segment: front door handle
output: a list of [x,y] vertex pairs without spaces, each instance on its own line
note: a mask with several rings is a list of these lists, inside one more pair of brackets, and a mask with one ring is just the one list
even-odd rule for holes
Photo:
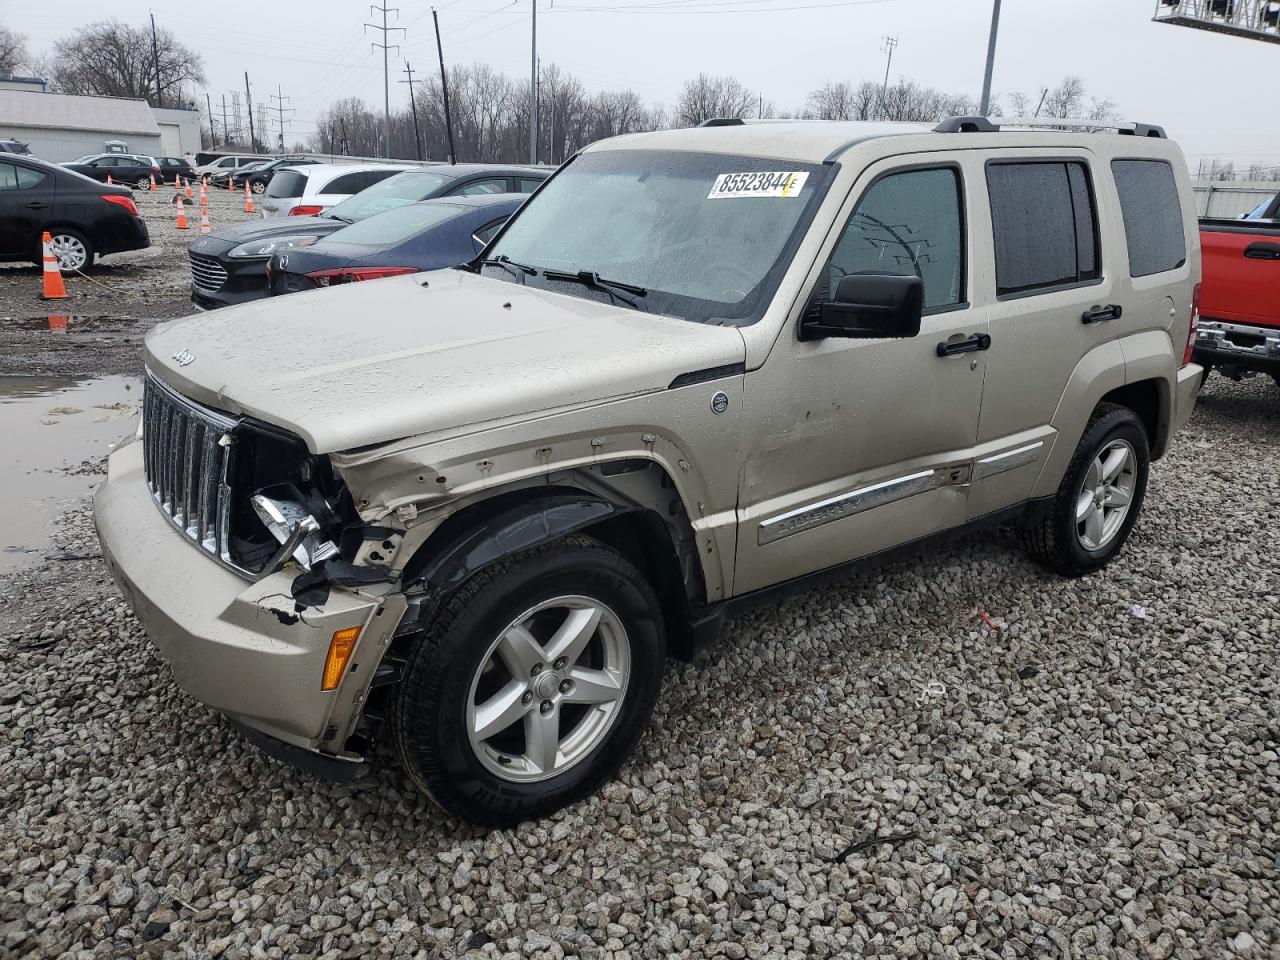
[[1103,307],[1094,307],[1084,312],[1082,316],[1082,322],[1087,325],[1099,323],[1115,319],[1119,319],[1122,315],[1122,306],[1117,304],[1113,304]]
[[33,209],[45,209],[48,205],[47,203],[38,201],[27,202],[26,207]]
[[937,356],[944,357],[988,350],[991,344],[991,337],[986,334],[976,334],[962,340],[941,342],[937,346]]
[[1245,258],[1264,260],[1280,260],[1280,244],[1267,242],[1257,242],[1250,245],[1245,249],[1244,254]]

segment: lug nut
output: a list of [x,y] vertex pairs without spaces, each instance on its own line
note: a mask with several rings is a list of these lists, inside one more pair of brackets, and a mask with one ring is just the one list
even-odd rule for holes
[[559,670],[563,669],[567,664],[567,659],[564,657],[560,657],[555,661],[553,665],[554,669]]
[[540,711],[543,715],[549,714],[553,709],[553,703],[549,700],[545,700],[541,702]]
[[543,665],[539,663],[532,666],[531,671],[531,676],[537,677],[543,670]]
[[526,691],[523,695],[522,700],[523,705],[527,705],[531,703],[533,699],[533,693],[530,691]]
[[559,684],[559,692],[567,694],[573,689],[573,681],[566,679]]

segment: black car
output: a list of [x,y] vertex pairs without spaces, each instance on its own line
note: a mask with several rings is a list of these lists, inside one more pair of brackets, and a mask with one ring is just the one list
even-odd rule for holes
[[439,197],[500,193],[530,193],[553,172],[549,168],[472,164],[440,165],[404,171],[372,185],[315,217],[285,217],[237,223],[192,240],[188,245],[192,274],[192,301],[206,309],[250,301],[268,295],[267,262],[273,254],[301,245],[308,244],[359,220],[406,204]]
[[125,184],[142,188],[148,188],[152,175],[159,181],[163,175],[160,167],[151,163],[149,159],[126,154],[99,154],[80,158],[76,161],[62,164],[64,168],[80,173],[92,179],[105,183],[109,175],[114,183]]
[[248,182],[253,193],[258,194],[264,193],[277,168],[284,166],[294,167],[315,164],[320,161],[305,158],[299,159],[280,158],[250,169],[243,168],[230,174],[231,185],[238,189],[243,189],[244,183]]
[[528,196],[520,194],[490,194],[443,198],[407,204],[354,223],[310,245],[275,253],[268,266],[272,295],[283,294],[396,275],[451,267],[475,258]]
[[127,187],[101,184],[77,172],[30,156],[0,155],[0,261],[42,262],[41,236],[45,230],[51,234],[53,251],[63,270],[83,269],[91,264],[95,255],[146,248],[150,245],[148,230],[132,199],[132,191]]
[[155,159],[161,171],[161,175],[156,182],[174,183],[177,176],[181,176],[184,182],[195,180],[194,168],[185,159],[177,157],[156,157]]

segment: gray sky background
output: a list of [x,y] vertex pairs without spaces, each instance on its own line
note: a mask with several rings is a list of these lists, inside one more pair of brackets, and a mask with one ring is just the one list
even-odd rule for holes
[[[883,36],[899,37],[891,78],[907,77],[949,91],[980,93],[991,6],[989,0],[539,0],[538,47],[543,66],[553,62],[577,76],[589,90],[633,88],[647,100],[673,103],[684,81],[700,72],[734,75],[782,109],[801,107],[808,93],[828,80],[883,78]],[[1280,63],[1280,46],[1152,23],[1153,0],[1004,0],[994,90],[1033,93],[1071,73],[1083,77],[1091,95],[1112,98],[1124,118],[1163,124],[1181,144],[1193,167],[1200,156],[1280,164],[1280,132],[1271,91]],[[360,24],[371,19],[368,6],[356,0],[269,0],[253,4],[148,3],[141,0],[57,0],[49,5],[15,3],[3,14],[5,23],[28,36],[33,52],[43,53],[56,38],[107,14],[142,27],[153,9],[158,22],[204,56],[211,98],[243,87],[243,70],[249,70],[255,101],[266,102],[279,83],[297,111],[286,137],[304,137],[313,131],[316,113],[339,96],[360,96],[377,109],[382,105],[382,59]],[[483,61],[526,83],[530,72],[530,0],[434,0],[440,15],[445,57],[450,64]],[[399,5],[398,25],[408,28],[392,70],[408,58],[416,73],[437,69],[430,0],[388,0]],[[391,93],[393,108],[408,104],[403,72],[394,72]]]

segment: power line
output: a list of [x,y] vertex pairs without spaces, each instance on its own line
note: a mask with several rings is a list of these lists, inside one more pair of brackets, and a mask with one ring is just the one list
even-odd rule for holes
[[371,48],[382,48],[384,57],[384,156],[390,158],[390,120],[389,97],[389,52],[392,47],[399,53],[399,46],[387,44],[389,33],[399,32],[407,36],[407,30],[402,27],[388,27],[387,14],[394,12],[398,16],[398,8],[388,8],[385,0],[379,5],[370,5],[370,13],[381,13],[382,25],[365,23],[365,29],[381,30],[383,43],[371,43]]

